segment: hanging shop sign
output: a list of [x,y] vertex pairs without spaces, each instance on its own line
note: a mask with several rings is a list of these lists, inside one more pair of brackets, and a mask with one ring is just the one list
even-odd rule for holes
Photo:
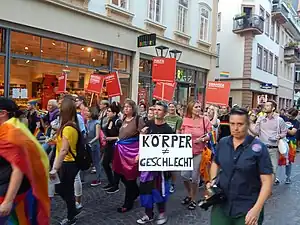
[[191,134],[152,134],[148,135],[140,135],[139,150],[139,171],[178,171],[193,170],[193,162],[192,143],[192,139]]
[[105,77],[106,86],[106,90],[109,98],[110,97],[122,96],[122,91],[120,82],[118,74],[118,72],[113,72]]
[[261,83],[260,86],[261,89],[272,89],[273,86],[272,83]]
[[176,70],[176,59],[174,58],[167,58],[155,57],[154,59],[153,57],[152,70],[152,78],[153,82],[162,82],[173,83],[175,82]]
[[176,83],[169,83],[157,82],[155,85],[155,87],[153,93],[153,98],[155,98],[155,99],[169,102],[173,100],[174,93],[176,85]]
[[67,78],[67,73],[63,72],[62,74],[58,76],[58,87],[56,93],[59,94],[64,93],[66,92]]
[[206,104],[213,104],[223,106],[228,106],[230,91],[230,82],[211,81],[209,81],[207,85],[206,92]]
[[152,33],[154,34],[149,34],[138,36],[137,41],[137,47],[144,47],[155,46],[156,44],[156,33]]
[[105,76],[98,74],[91,74],[88,85],[86,89],[87,92],[98,94],[102,93],[103,89],[103,87]]

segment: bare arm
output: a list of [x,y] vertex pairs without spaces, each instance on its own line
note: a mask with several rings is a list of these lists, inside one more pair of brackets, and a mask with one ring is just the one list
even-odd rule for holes
[[97,141],[98,139],[99,141],[100,135],[100,128],[101,130],[100,124],[96,124],[96,136],[90,141],[90,145],[91,144]]
[[273,175],[269,174],[267,175],[260,175],[261,182],[262,184],[258,199],[257,200],[254,206],[254,208],[256,208],[260,211],[261,211],[265,203],[265,202],[269,197],[271,195],[273,183]]
[[290,136],[294,136],[297,132],[297,129],[296,128],[292,128],[292,130],[287,130],[287,134],[292,135]]
[[12,203],[14,200],[18,192],[22,182],[24,175],[21,170],[17,167],[13,165],[12,166],[12,173],[10,179],[8,190],[6,194],[4,199],[3,204]]
[[210,171],[210,175],[212,181],[213,180],[217,177],[219,170],[219,166],[213,161],[211,165]]

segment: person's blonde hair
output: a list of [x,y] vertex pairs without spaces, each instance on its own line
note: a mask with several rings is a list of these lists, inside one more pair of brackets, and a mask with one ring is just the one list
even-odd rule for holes
[[[190,103],[189,101],[186,111],[186,117],[188,118],[192,118],[192,114],[194,105],[197,104],[201,105],[202,104],[198,101],[191,101]],[[202,109],[202,106],[201,107]]]
[[48,102],[48,104],[51,104],[52,106],[57,108],[58,107],[58,103],[57,100],[53,99],[50,99]]

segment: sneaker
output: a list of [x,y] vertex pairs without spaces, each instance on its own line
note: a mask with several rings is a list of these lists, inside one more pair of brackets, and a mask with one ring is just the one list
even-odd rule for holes
[[113,186],[109,184],[105,186],[104,185],[103,190],[105,190],[106,191],[112,188],[113,188]]
[[165,224],[168,220],[168,217],[164,214],[166,213],[160,213],[156,221],[156,223],[157,225],[161,225]]
[[285,184],[291,184],[291,179],[290,178],[286,178]]
[[194,201],[191,201],[188,207],[189,210],[195,210],[197,205],[198,204]]
[[153,217],[151,218],[150,218],[146,215],[144,215],[144,216],[136,221],[138,224],[145,224],[149,223],[153,221]]
[[106,191],[108,194],[113,194],[119,192],[119,188],[117,187],[113,187]]
[[280,183],[279,179],[277,178],[276,177],[274,184],[275,185],[279,185]]
[[101,185],[101,181],[94,180],[93,182],[92,180],[91,186],[94,187]]
[[58,224],[63,225],[75,225],[76,223],[76,219],[74,218],[73,220],[65,219],[63,220]]
[[176,192],[175,191],[175,185],[173,184],[171,184],[169,192],[172,193]]
[[205,186],[205,182],[201,180],[199,183],[199,187],[198,185],[199,189]]
[[92,167],[91,172],[91,174],[95,174],[96,172],[96,168],[94,167]]
[[76,208],[77,210],[81,210],[83,207],[81,203],[76,202],[75,205],[76,203]]

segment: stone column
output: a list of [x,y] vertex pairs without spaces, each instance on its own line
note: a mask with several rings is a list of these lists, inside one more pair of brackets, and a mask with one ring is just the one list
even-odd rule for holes
[[139,75],[139,71],[140,57],[140,53],[138,48],[137,50],[134,54],[132,58],[132,67],[131,84],[131,94],[130,98],[135,101],[137,102],[138,98],[138,93]]

